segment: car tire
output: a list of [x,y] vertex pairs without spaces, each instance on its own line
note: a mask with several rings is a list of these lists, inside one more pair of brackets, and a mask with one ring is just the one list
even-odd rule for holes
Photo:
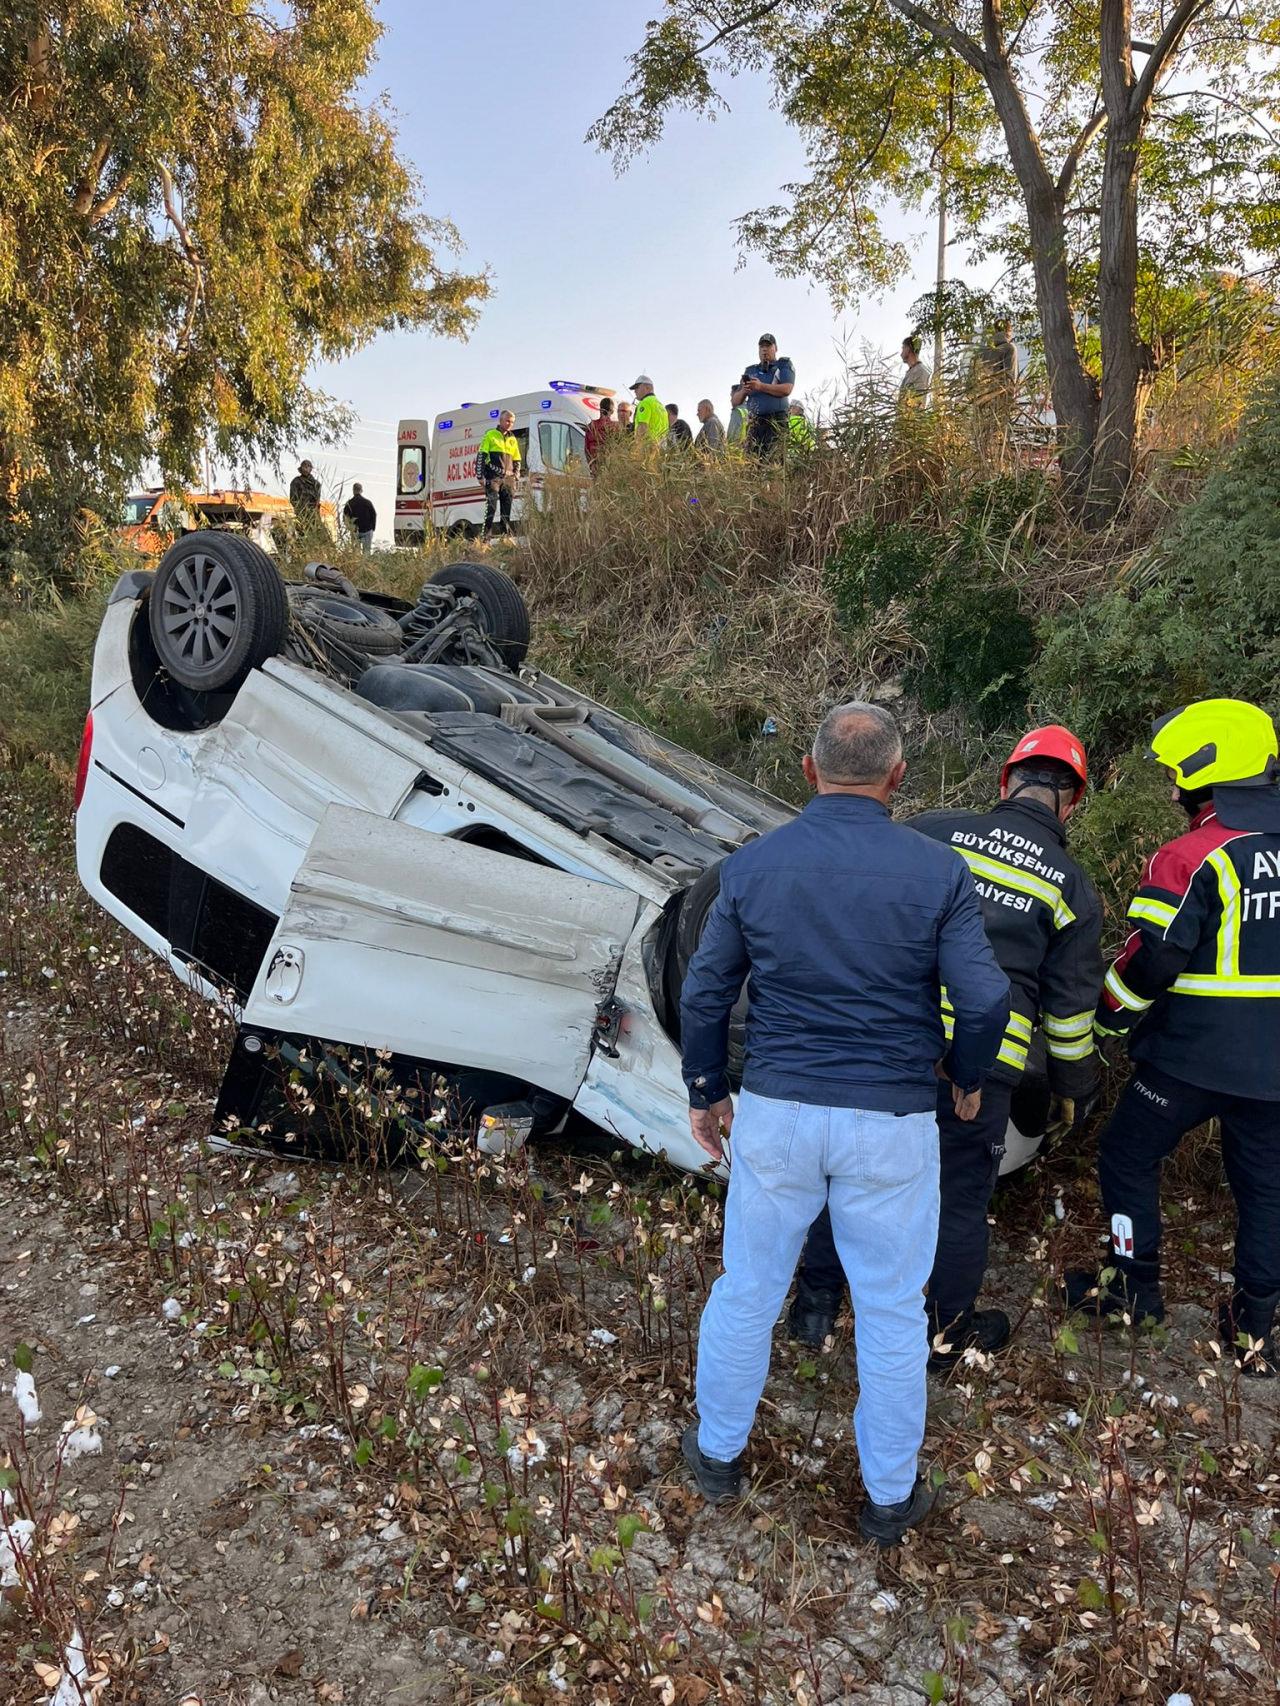
[[369,656],[390,656],[398,654],[404,647],[404,634],[397,620],[388,611],[325,588],[308,586],[289,590],[289,607],[295,620],[321,643],[336,642],[345,649]]
[[[720,890],[721,864],[717,864],[702,872],[682,895],[675,923],[668,969],[673,974],[668,989],[672,1010],[678,1014],[680,996],[690,963],[700,942],[706,923]],[[727,1072],[734,1088],[740,1085],[745,1058],[745,1029],[747,1009],[745,984],[731,1011],[730,1020]]]
[[527,605],[518,587],[507,575],[490,565],[456,562],[432,574],[429,584],[446,585],[475,598],[485,629],[507,668],[517,670],[526,657],[530,641],[530,625]]
[[148,601],[148,626],[159,662],[174,682],[197,693],[235,693],[256,667],[283,650],[289,619],[283,582],[270,558],[252,542],[221,531],[198,530],[173,543],[158,565]]

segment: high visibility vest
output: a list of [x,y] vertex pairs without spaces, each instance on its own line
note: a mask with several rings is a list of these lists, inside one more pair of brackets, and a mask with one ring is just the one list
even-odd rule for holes
[[670,426],[670,422],[664,407],[655,394],[651,393],[637,402],[634,419],[636,430],[646,432],[655,441],[660,441],[665,438]]
[[517,471],[521,462],[520,446],[514,434],[505,434],[497,428],[490,428],[481,441],[477,457],[477,477],[482,480],[503,478]]

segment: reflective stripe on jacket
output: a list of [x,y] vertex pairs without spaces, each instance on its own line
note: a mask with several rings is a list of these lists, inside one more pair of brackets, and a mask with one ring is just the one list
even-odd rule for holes
[[[981,905],[985,929],[999,964],[1011,983],[1011,1013],[992,1076],[1013,1084],[1021,1077],[1036,1024],[1043,1028],[1050,1086],[1059,1095],[1082,1098],[1096,1087],[1098,1068],[1093,1032],[1093,1014],[1102,984],[1101,905],[1091,882],[1065,850],[1065,828],[1049,807],[1024,799],[1003,801],[985,814],[962,810],[926,813],[911,820],[912,827],[954,848],[969,867]],[[944,999],[944,1026],[950,1016]]]
[[521,460],[520,445],[514,434],[505,434],[496,428],[490,428],[481,441],[477,457],[476,472],[478,480],[485,481],[507,478],[518,471]]
[[1254,832],[1226,827],[1210,803],[1195,816],[1188,832],[1161,847],[1148,862],[1127,915],[1134,928],[1107,976],[1097,1011],[1097,1028],[1105,1034],[1130,1034],[1130,1055],[1192,1085],[1263,1100],[1280,1100],[1280,829]]

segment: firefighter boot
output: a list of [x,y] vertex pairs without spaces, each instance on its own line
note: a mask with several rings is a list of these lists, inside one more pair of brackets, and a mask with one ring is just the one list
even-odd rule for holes
[[943,1328],[932,1323],[928,1368],[931,1373],[946,1373],[962,1361],[966,1350],[974,1348],[989,1355],[1007,1346],[1011,1333],[1009,1317],[1002,1311],[995,1309],[969,1309]]
[[841,1291],[812,1288],[801,1277],[797,1282],[796,1294],[788,1314],[788,1331],[790,1337],[815,1350],[821,1350],[827,1337],[832,1333],[841,1301]]
[[1219,1311],[1219,1331],[1225,1346],[1233,1348],[1236,1364],[1246,1378],[1272,1379],[1277,1371],[1277,1354],[1273,1337],[1273,1325],[1280,1292],[1258,1297],[1237,1289],[1229,1300],[1221,1305]]
[[1104,1281],[1101,1275],[1085,1270],[1068,1270],[1064,1279],[1067,1306],[1071,1311],[1099,1317],[1127,1315],[1132,1326],[1156,1325],[1164,1320],[1165,1308],[1160,1288],[1158,1262],[1144,1262],[1115,1258],[1103,1272],[1110,1270],[1110,1278]]

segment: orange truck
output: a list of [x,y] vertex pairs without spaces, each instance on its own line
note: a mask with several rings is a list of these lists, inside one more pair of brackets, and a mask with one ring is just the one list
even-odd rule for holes
[[[288,498],[248,489],[223,489],[176,496],[159,487],[127,497],[118,534],[144,557],[160,556],[176,537],[198,529],[209,528],[242,533],[270,553],[275,551],[274,523],[293,521],[293,510]],[[320,503],[321,518],[331,536],[336,533],[336,512],[333,503]]]

